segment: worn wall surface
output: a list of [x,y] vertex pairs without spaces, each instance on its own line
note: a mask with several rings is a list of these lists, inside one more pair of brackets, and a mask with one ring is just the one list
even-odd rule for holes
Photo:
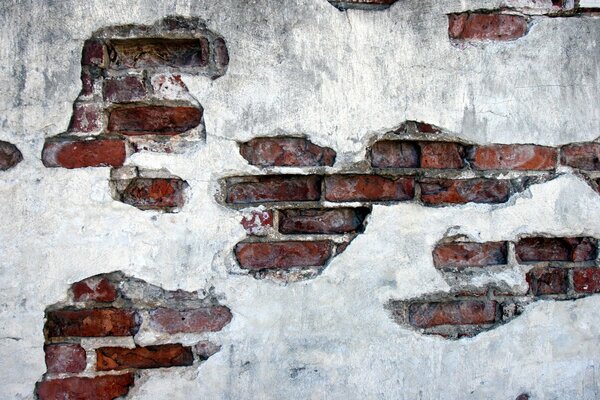
[[[408,120],[425,121],[473,143],[529,143],[552,146],[597,140],[600,136],[600,19],[592,13],[573,16],[530,16],[528,33],[517,40],[455,44],[448,38],[448,13],[502,7],[501,1],[469,0],[460,1],[400,0],[387,10],[338,10],[324,0],[134,0],[10,0],[0,3],[0,139],[17,145],[24,161],[0,174],[0,363],[1,399],[33,399],[36,382],[44,375],[44,320],[46,307],[65,300],[69,284],[97,274],[119,271],[168,290],[210,291],[234,316],[221,331],[200,335],[220,345],[222,349],[203,363],[188,367],[140,370],[127,399],[513,399],[525,392],[533,399],[600,399],[600,295],[569,301],[540,300],[529,304],[518,318],[474,337],[452,340],[424,334],[397,324],[386,307],[387,303],[450,289],[450,284],[433,264],[432,251],[437,241],[460,235],[473,242],[511,241],[527,235],[600,238],[600,196],[582,175],[565,166],[559,169],[557,178],[529,186],[505,203],[426,207],[420,203],[374,204],[365,230],[315,278],[291,282],[255,278],[237,268],[232,249],[246,237],[239,212],[219,202],[223,177],[259,173],[239,155],[238,143],[260,136],[301,135],[338,152],[334,168],[343,169],[364,160],[367,144]],[[133,154],[126,163],[150,170],[165,169],[189,183],[189,199],[177,214],[141,210],[114,200],[108,183],[109,168],[45,168],[40,159],[45,139],[65,131],[80,88],[80,60],[83,43],[96,30],[117,24],[150,24],[168,15],[197,16],[226,40],[230,58],[227,74],[217,79],[182,74],[183,81],[203,107],[206,141],[185,151],[171,154],[147,152]],[[495,282],[516,290],[526,287],[525,268],[512,259],[507,268],[473,276],[474,286]],[[138,345],[155,343],[152,334],[136,334]],[[199,336],[178,336],[180,343],[195,344]]]

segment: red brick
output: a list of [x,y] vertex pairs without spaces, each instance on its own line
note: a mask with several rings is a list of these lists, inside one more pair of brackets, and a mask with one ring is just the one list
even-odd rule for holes
[[600,171],[600,143],[581,143],[577,144],[573,144],[564,146],[561,149],[561,164],[569,166],[574,168],[591,171]]
[[47,319],[45,327],[46,334],[48,338],[59,337],[94,337],[117,336],[134,336],[139,327],[138,317],[134,311],[121,309],[109,308],[102,309],[72,310],[63,310],[49,311],[46,317]]
[[61,379],[56,379],[43,381],[37,384],[37,394],[39,400],[112,400],[124,396],[128,393],[129,389],[134,383],[134,376],[130,373],[119,375],[105,375],[92,378],[76,377]]
[[321,192],[321,178],[318,176],[304,176],[283,175],[279,176],[260,176],[248,178],[241,182],[227,181],[227,203],[254,203],[288,201],[312,201],[319,200]]
[[215,61],[218,66],[222,68],[228,66],[230,60],[228,50],[225,41],[221,38],[217,38],[214,42]]
[[117,132],[126,135],[147,135],[151,134],[162,135],[175,135],[183,133],[199,125],[204,111],[200,108],[194,107],[186,107],[182,106],[178,107],[145,105],[143,106],[129,106],[117,107],[110,112],[108,130],[111,132]]
[[94,39],[90,39],[85,42],[83,46],[81,64],[85,66],[90,65],[103,66],[105,61],[105,52],[103,43],[99,40]]
[[50,344],[44,346],[46,364],[48,373],[76,373],[84,371],[87,363],[86,358],[86,350],[78,344]]
[[331,256],[332,246],[329,241],[316,241],[312,242],[296,241],[289,241],[285,242],[253,243],[240,243],[236,245],[235,250],[236,257],[242,268],[255,270],[268,269],[282,269],[296,267],[323,266]]
[[123,39],[111,40],[109,44],[109,51],[111,54],[111,68],[120,69],[136,69],[160,67],[185,68],[194,67],[205,67],[208,63],[206,48],[203,49],[203,44],[201,39],[178,39],[156,38],[139,38],[135,39]]
[[421,303],[412,303],[409,307],[409,320],[412,325],[419,328],[427,328],[442,325],[463,325],[486,324],[491,324],[496,322],[496,315],[498,305],[496,301],[471,300],[460,300],[460,301]]
[[578,268],[573,270],[573,280],[575,291],[579,292],[588,293],[600,293],[600,268]]
[[96,355],[97,359],[96,368],[98,371],[121,370],[133,368],[141,369],[158,368],[165,368],[181,366],[191,366],[194,360],[192,351],[190,347],[185,347],[180,344],[166,344],[153,346],[129,348],[115,347],[103,347],[96,349]]
[[443,203],[458,204],[471,202],[478,203],[502,203],[508,200],[510,192],[510,182],[506,180],[482,179],[477,178],[475,179],[457,180],[443,179],[432,179],[420,181],[421,189],[421,198],[424,203],[432,205],[445,204]]
[[448,15],[449,21],[449,35],[451,39],[464,40],[497,40],[501,41],[514,40],[524,36],[527,32],[527,20],[523,16],[494,13],[487,14],[481,13],[465,13]]
[[266,233],[266,229],[273,226],[273,215],[272,211],[268,210],[264,211],[258,210],[254,210],[248,216],[244,216],[241,222],[247,233],[251,235],[261,235]]
[[514,170],[552,170],[556,168],[558,150],[554,148],[532,145],[490,145],[488,146],[475,146],[469,154],[469,162],[473,168],[481,170],[499,170],[503,169]]
[[80,168],[89,167],[98,167],[109,166],[118,167],[123,165],[127,156],[126,143],[122,140],[103,139],[95,140],[90,140],[71,138],[58,141],[47,141],[44,146],[42,154],[42,158],[43,164],[47,167]]
[[559,268],[537,268],[530,270],[527,274],[526,279],[530,287],[531,293],[536,296],[554,294],[565,294],[568,289],[568,273],[567,269]]
[[16,146],[8,142],[0,141],[0,171],[4,171],[9,169],[13,167],[23,160],[22,154]]
[[103,119],[103,113],[96,104],[74,104],[73,111],[68,130],[70,132],[82,132],[86,133],[98,131],[102,128],[103,124],[102,117]]
[[533,237],[531,238],[525,238],[516,243],[515,248],[517,259],[522,262],[537,261],[566,261],[577,262],[590,261],[596,259],[597,249],[596,240],[592,238],[581,237],[579,238],[557,238]]
[[71,288],[73,295],[74,301],[79,302],[91,301],[104,302],[111,302],[117,299],[117,290],[113,284],[105,278],[93,277],[74,283]]
[[264,167],[271,166],[293,166],[297,167],[318,166],[333,166],[336,154],[332,149],[318,146],[306,139],[298,138],[257,138],[245,143],[240,146],[240,153],[250,164]]
[[488,242],[486,243],[455,243],[441,244],[435,247],[433,254],[434,265],[438,268],[450,268],[481,267],[491,265],[502,265],[507,263],[507,242]]
[[215,332],[219,331],[231,321],[232,315],[228,307],[222,306],[214,306],[210,307],[204,307],[192,309],[180,310],[169,308],[158,308],[150,312],[150,323],[153,328],[170,334],[181,333],[192,333]]
[[405,141],[397,141],[388,140],[376,142],[371,148],[371,163],[374,168],[418,168],[420,164],[419,149],[415,142]]
[[125,203],[141,209],[168,209],[176,207],[182,207],[185,203],[185,190],[188,186],[186,182],[180,179],[150,178],[136,178],[132,180],[121,194],[121,200]]
[[116,103],[120,103],[143,100],[147,95],[147,90],[142,77],[136,76],[128,76],[123,78],[112,78],[104,80],[103,85],[103,92],[104,100]]
[[358,201],[398,201],[409,200],[414,197],[414,179],[410,178],[390,178],[374,175],[334,175],[325,178],[325,196],[326,200],[335,202]]
[[286,234],[336,234],[355,232],[361,229],[364,219],[371,211],[366,208],[335,208],[333,209],[295,209],[283,210],[280,212],[279,227],[280,232]]
[[421,153],[420,168],[443,169],[459,169],[463,167],[464,161],[463,163],[464,149],[460,144],[447,142],[419,142]]

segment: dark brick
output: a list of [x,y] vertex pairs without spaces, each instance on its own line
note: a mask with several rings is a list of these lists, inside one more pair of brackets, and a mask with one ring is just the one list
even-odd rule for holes
[[157,209],[168,209],[176,207],[182,207],[185,203],[185,190],[188,186],[186,182],[180,179],[170,178],[172,179],[160,178],[136,178],[132,180],[121,194],[121,200],[125,203],[144,210]]
[[74,283],[72,286],[72,290],[74,301],[79,302],[91,301],[106,302],[111,302],[117,299],[117,290],[113,284],[105,278],[93,277]]
[[464,149],[460,144],[447,142],[419,142],[421,153],[420,168],[443,169],[458,169],[462,168],[464,164],[463,160],[464,154]]
[[355,232],[361,230],[364,219],[371,211],[366,208],[335,208],[333,209],[295,209],[283,210],[280,212],[279,227],[280,232],[286,234],[337,234]]
[[530,398],[529,394],[525,393],[521,393],[523,394],[518,395],[516,399],[514,400],[529,400]]
[[210,307],[204,307],[184,310],[180,310],[169,308],[158,308],[150,312],[150,323],[153,328],[170,334],[183,333],[192,333],[215,332],[219,331],[231,321],[232,315],[228,307],[222,306],[214,306]]
[[532,145],[517,145],[500,145],[478,146],[473,147],[469,155],[469,162],[473,168],[481,170],[499,170],[503,169],[514,170],[552,170],[556,168],[558,150],[554,148]]
[[536,268],[531,270],[527,274],[526,279],[530,287],[531,293],[536,296],[554,294],[565,294],[568,289],[568,270],[561,268]]
[[46,364],[48,373],[77,373],[85,370],[87,362],[85,349],[78,344],[50,344],[44,346]]
[[22,154],[16,146],[8,142],[0,141],[0,171],[4,171],[14,167],[23,159]]
[[522,262],[539,261],[566,261],[577,262],[590,261],[596,259],[597,249],[596,239],[584,237],[576,238],[557,238],[533,237],[531,238],[525,238],[516,243],[515,248],[517,259]]
[[138,69],[160,67],[185,68],[192,67],[203,67],[208,65],[207,51],[201,39],[178,39],[156,38],[139,38],[137,39],[125,39],[111,40],[109,44],[110,64],[111,68],[122,69]]
[[256,203],[269,202],[292,201],[312,201],[319,200],[321,192],[321,178],[318,176],[305,176],[282,175],[278,176],[262,176],[249,178],[242,182],[227,181],[227,203]]
[[43,381],[37,384],[37,394],[39,400],[113,400],[127,394],[130,388],[134,383],[134,376],[130,373],[119,375],[105,375],[92,378],[76,377]]
[[340,10],[353,9],[376,10],[387,8],[398,0],[327,0],[333,5]]
[[409,320],[412,325],[419,328],[427,328],[442,325],[463,325],[486,324],[491,324],[496,322],[496,315],[498,305],[496,301],[471,300],[460,300],[460,301],[421,303],[412,303],[409,307]]
[[510,182],[507,180],[483,179],[478,178],[474,179],[459,180],[441,179],[432,179],[420,181],[421,189],[421,198],[424,203],[432,205],[445,204],[443,203],[458,204],[471,202],[478,203],[502,203],[507,201],[510,193]]
[[148,135],[152,134],[161,135],[175,135],[183,133],[194,128],[200,124],[202,118],[203,112],[202,108],[192,107],[180,107],[158,106],[145,105],[143,106],[129,106],[117,107],[110,112],[108,130],[111,132],[117,132],[126,135]]
[[46,334],[48,338],[59,337],[94,337],[117,336],[132,336],[136,334],[139,328],[139,322],[135,311],[111,308],[104,308],[102,309],[74,310],[63,310],[49,311],[46,317],[47,319],[45,327]]
[[329,241],[316,241],[312,242],[296,241],[289,241],[285,242],[251,243],[240,243],[236,245],[235,250],[236,257],[242,268],[255,270],[268,269],[283,269],[295,267],[323,266],[331,256],[332,246]]
[[82,132],[86,133],[93,132],[100,130],[103,125],[103,120],[102,122],[103,115],[97,104],[74,104],[73,111],[68,130],[70,132]]
[[326,200],[336,202],[359,201],[400,201],[409,200],[414,197],[414,179],[410,178],[390,178],[374,175],[334,175],[325,178],[325,196]]
[[195,351],[201,361],[205,361],[210,357],[220,351],[221,347],[209,341],[201,341],[195,345]]
[[230,60],[228,50],[225,41],[221,38],[217,38],[214,42],[215,61],[217,65],[223,68],[224,67],[228,66]]
[[585,293],[600,293],[600,268],[578,268],[573,270],[573,280],[575,291]]
[[600,171],[600,143],[581,143],[577,144],[572,144],[561,147],[561,164],[569,166],[574,168],[591,171]]
[[99,40],[94,39],[86,40],[83,46],[81,64],[85,66],[90,65],[94,65],[102,67],[105,63],[105,52],[103,43]]
[[293,166],[297,167],[318,166],[333,166],[336,154],[332,149],[318,146],[306,139],[298,138],[257,138],[240,145],[240,153],[250,164],[264,167],[271,166]]
[[96,368],[98,371],[121,370],[133,368],[141,369],[158,368],[165,368],[181,366],[191,366],[194,360],[192,351],[190,347],[185,347],[180,344],[166,344],[153,346],[129,348],[115,347],[103,347],[96,349],[96,355],[97,359]]
[[420,164],[419,148],[415,142],[386,140],[377,142],[371,147],[371,162],[373,167],[378,168],[418,168]]
[[488,242],[486,243],[455,243],[441,244],[435,247],[433,254],[434,265],[438,268],[450,268],[481,267],[491,265],[502,265],[507,263],[507,242]]
[[273,226],[273,215],[272,211],[268,210],[264,211],[259,210],[255,210],[248,216],[243,216],[241,223],[244,228],[248,234],[255,235],[259,235],[264,234],[266,229]]
[[527,21],[525,17],[517,15],[513,15],[494,13],[472,13],[467,12],[458,14],[451,14],[448,16],[449,20],[449,35],[451,39],[462,40],[497,40],[501,41],[514,40],[524,36],[527,32]]
[[60,141],[47,141],[44,146],[42,154],[42,158],[43,164],[47,167],[77,168],[111,166],[118,167],[123,165],[127,156],[126,143],[122,140],[103,139],[97,140],[90,140],[71,138]]
[[122,103],[142,100],[148,95],[147,90],[142,77],[136,76],[128,76],[123,78],[112,78],[104,80],[103,85],[103,92],[104,100],[116,103]]

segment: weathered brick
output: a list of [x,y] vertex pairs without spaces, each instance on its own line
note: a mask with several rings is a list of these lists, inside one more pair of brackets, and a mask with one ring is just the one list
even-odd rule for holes
[[74,283],[71,288],[74,301],[79,302],[91,301],[104,302],[111,302],[117,299],[117,290],[111,282],[105,278],[93,277]]
[[572,144],[561,147],[561,164],[584,170],[593,171],[600,171],[600,143],[580,143],[576,144]]
[[273,212],[269,210],[261,211],[263,210],[254,210],[250,212],[250,214],[246,215],[242,218],[241,223],[244,228],[248,234],[253,235],[262,235],[266,233],[268,228],[273,226]]
[[90,65],[101,66],[105,66],[105,52],[104,45],[101,40],[94,39],[90,39],[84,42],[82,53],[81,64],[85,66]]
[[214,306],[191,309],[181,310],[169,308],[160,308],[150,311],[150,323],[153,328],[170,334],[181,333],[193,333],[214,332],[219,331],[231,321],[232,315],[228,307],[222,306]]
[[110,308],[105,308],[101,309],[73,310],[63,310],[49,311],[46,316],[47,319],[45,327],[46,334],[48,338],[59,337],[94,337],[117,336],[134,336],[139,328],[139,323],[136,312],[130,310]]
[[255,270],[268,269],[282,269],[296,267],[323,266],[331,256],[332,246],[329,241],[289,241],[285,242],[251,243],[240,243],[235,246],[235,254],[239,263],[242,268]]
[[180,179],[172,178],[168,179],[164,178],[134,178],[127,186],[121,194],[121,199],[124,203],[146,210],[168,209],[176,207],[182,207],[185,203],[185,191],[188,186],[186,182]]
[[209,341],[201,341],[194,346],[196,353],[200,359],[200,360],[204,361],[221,350],[221,346],[215,344]]
[[217,38],[214,43],[214,47],[215,61],[218,66],[222,68],[228,66],[230,60],[228,50],[225,41],[221,38]]
[[305,176],[282,175],[278,176],[262,176],[245,179],[243,182],[227,181],[227,203],[254,203],[288,201],[312,201],[319,200],[321,192],[321,178],[318,176]]
[[474,146],[469,153],[469,162],[473,168],[481,170],[499,170],[503,169],[514,170],[551,170],[555,169],[557,161],[557,149],[550,147],[522,144],[515,145],[502,145]]
[[189,366],[193,364],[194,359],[192,351],[190,347],[185,347],[180,344],[166,344],[153,346],[129,348],[115,347],[103,347],[96,349],[96,355],[97,359],[96,368],[98,371],[121,370],[133,368],[141,369],[158,368],[165,368],[181,366]]
[[306,139],[300,138],[256,138],[240,145],[240,153],[250,164],[263,167],[272,166],[293,166],[297,167],[318,166],[333,166],[336,154],[332,149],[318,146]]
[[45,357],[45,361],[48,373],[76,373],[84,371],[87,363],[86,358],[86,350],[78,344],[49,344],[44,346]]
[[414,197],[414,179],[410,178],[390,178],[374,175],[334,175],[325,178],[325,196],[326,200],[335,202],[358,201],[398,201],[409,200]]
[[80,377],[74,377],[62,379],[55,379],[43,381],[37,384],[37,394],[39,400],[113,400],[127,394],[130,388],[134,383],[134,375],[130,373],[119,375],[105,375],[92,378]]
[[573,270],[573,282],[575,291],[585,293],[600,293],[600,268],[578,268]]
[[457,169],[462,168],[464,164],[463,160],[464,154],[464,150],[463,146],[457,143],[445,142],[419,142],[421,153],[420,166],[421,168],[442,169]]
[[419,148],[416,142],[404,141],[398,141],[387,140],[376,142],[371,148],[371,163],[374,168],[418,168],[420,164]]
[[361,229],[364,219],[371,211],[366,208],[335,208],[333,209],[295,209],[283,210],[280,212],[279,227],[279,232],[287,234],[337,234],[355,232]]
[[103,113],[97,104],[80,104],[82,103],[73,105],[73,111],[68,130],[70,132],[82,132],[87,133],[99,131],[103,125]]
[[460,243],[455,243],[441,244],[435,247],[433,254],[434,265],[438,268],[450,268],[481,267],[491,265],[501,265],[507,263],[507,242],[469,243]]
[[514,40],[524,36],[527,32],[528,26],[526,18],[522,16],[496,13],[472,13],[466,12],[458,14],[451,14],[448,16],[449,22],[449,35],[451,39],[462,40],[497,40],[501,41]]
[[561,268],[534,268],[527,273],[526,279],[530,287],[531,293],[536,296],[554,294],[565,294],[568,289],[568,273],[567,269]]
[[117,69],[168,67],[176,68],[201,67],[208,65],[208,60],[206,48],[201,39],[179,39],[157,38],[138,38],[136,39],[126,39],[110,40],[108,48],[111,56],[110,61],[110,67]]
[[595,259],[597,254],[597,245],[595,239],[586,237],[572,238],[560,238],[533,237],[522,239],[515,244],[515,249],[518,260],[522,262],[543,261],[566,261],[577,262],[590,261]]
[[105,79],[103,83],[103,92],[104,100],[116,103],[120,103],[136,101],[144,99],[148,93],[143,78],[140,76],[128,76],[123,78],[115,78]]
[[142,106],[121,106],[116,108],[111,111],[109,117],[108,130],[111,132],[117,132],[126,135],[175,135],[183,133],[194,128],[200,124],[202,118],[203,112],[201,108],[185,106],[174,107],[166,106],[157,106],[146,105]]
[[0,171],[4,171],[9,169],[13,167],[23,160],[22,154],[16,146],[8,142],[0,141]]
[[71,138],[58,141],[47,141],[44,146],[42,154],[42,158],[43,164],[47,167],[80,168],[109,166],[118,167],[123,165],[127,156],[126,143],[122,140],[105,139],[91,140]]
[[484,179],[477,178],[473,179],[460,180],[440,179],[427,179],[420,182],[421,188],[421,198],[424,203],[432,205],[445,204],[443,203],[458,204],[471,202],[478,203],[502,203],[508,200],[510,192],[510,182],[506,180]]
[[427,328],[442,325],[460,325],[491,324],[496,322],[496,317],[498,305],[496,301],[472,300],[461,300],[457,301],[422,303],[412,303],[409,307],[409,320],[412,325],[419,328]]

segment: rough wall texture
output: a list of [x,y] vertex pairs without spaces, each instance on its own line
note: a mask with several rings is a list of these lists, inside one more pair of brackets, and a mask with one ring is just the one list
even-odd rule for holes
[[598,251],[600,203],[600,20],[597,0],[419,1],[415,0],[179,1],[22,1],[4,1],[0,6],[2,60],[0,67],[0,216],[0,366],[2,399],[112,399],[121,396],[131,399],[330,399],[595,399],[600,397],[600,294]]

